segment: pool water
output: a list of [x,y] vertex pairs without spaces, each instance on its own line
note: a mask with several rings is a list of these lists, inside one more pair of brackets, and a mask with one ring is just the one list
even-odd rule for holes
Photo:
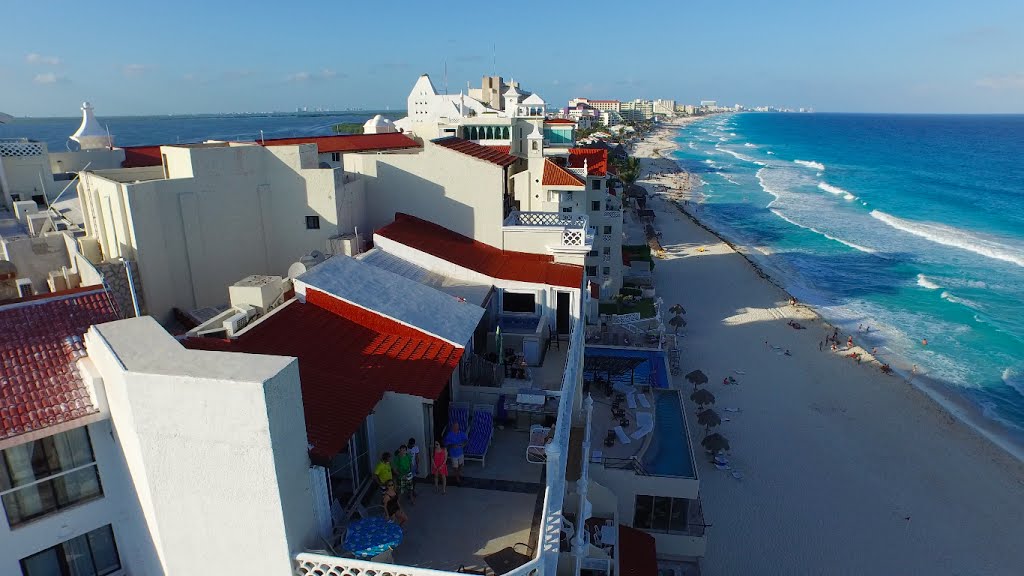
[[650,475],[695,478],[694,465],[691,456],[682,407],[678,392],[655,392],[655,425],[650,442],[643,455],[643,465],[646,472]]
[[539,316],[500,316],[498,324],[504,333],[533,334],[537,330],[540,320]]
[[[611,375],[611,382],[625,386],[633,385],[650,386],[656,389],[669,389],[669,380],[666,370],[666,358],[664,352],[659,350],[630,349],[608,348],[588,346],[585,350],[585,361],[584,378],[589,379],[593,378],[594,371],[586,369],[586,359],[609,357],[632,358],[643,358],[647,361],[635,367],[632,371]],[[603,379],[609,376],[605,373],[597,373]]]

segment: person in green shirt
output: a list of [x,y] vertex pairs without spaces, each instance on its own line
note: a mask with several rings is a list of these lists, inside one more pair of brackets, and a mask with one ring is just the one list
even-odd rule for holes
[[391,462],[391,452],[384,452],[381,457],[374,470],[374,477],[381,489],[384,490],[388,482],[393,479],[393,474]]
[[397,478],[398,490],[399,494],[408,494],[412,504],[415,504],[415,494],[413,488],[412,456],[409,454],[407,446],[404,444],[399,447],[394,463],[394,468]]

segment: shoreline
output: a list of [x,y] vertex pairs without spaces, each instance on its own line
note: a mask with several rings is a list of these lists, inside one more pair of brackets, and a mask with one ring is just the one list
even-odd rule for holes
[[[979,574],[1015,574],[1024,563],[1024,551],[1016,537],[1024,511],[1024,463],[972,425],[963,414],[969,406],[950,406],[932,395],[921,376],[908,383],[904,377],[883,374],[869,353],[862,364],[818,346],[824,334],[835,328],[811,306],[788,304],[789,292],[745,252],[702,221],[695,176],[685,174],[670,154],[678,123],[661,127],[635,146],[634,155],[642,160],[640,184],[646,187],[665,251],[654,272],[658,297],[686,307],[688,324],[679,334],[683,372],[701,368],[710,379],[705,388],[718,397],[714,407],[724,420],[715,430],[729,438],[728,471],[717,468],[706,459],[698,441],[705,430],[695,422],[696,407],[688,398],[691,386],[674,376],[672,386],[682,391],[700,485],[703,510],[709,529],[702,571],[707,575],[753,573],[787,574],[940,573]],[[737,378],[735,386],[722,384],[723,375]],[[794,320],[808,329],[792,329]]]
[[[1024,439],[1004,424],[985,415],[983,409],[956,391],[952,385],[929,377],[925,374],[908,374],[906,368],[889,363],[893,368],[893,373],[918,390],[969,429],[1024,464]],[[701,118],[687,118],[685,122],[671,122],[651,134],[646,140],[652,147],[652,154],[657,158],[647,158],[654,163],[659,163],[670,170],[659,174],[669,176],[676,174],[685,175],[681,189],[675,190],[677,198],[668,198],[667,202],[694,224],[714,236],[743,258],[759,277],[796,300],[783,283],[772,276],[750,255],[747,247],[735,243],[691,212],[680,200],[695,201],[693,180],[701,183],[700,179],[683,168],[672,158],[662,152],[678,150],[679,146],[672,139],[676,130]],[[813,314],[829,329],[839,329],[842,336],[854,336],[845,332],[813,306],[798,302],[797,306],[801,307]],[[864,365],[880,367],[885,363],[885,354],[872,354],[856,345],[851,351],[860,352],[867,361]],[[651,194],[664,195],[664,191]],[[841,354],[848,351],[840,347]],[[655,186],[662,186],[669,190],[665,185],[660,183]]]

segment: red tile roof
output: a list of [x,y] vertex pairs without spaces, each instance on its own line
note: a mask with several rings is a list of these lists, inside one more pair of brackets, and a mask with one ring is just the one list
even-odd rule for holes
[[207,338],[188,338],[182,342],[186,348],[290,356],[298,358],[302,397],[311,457],[321,462],[328,460],[343,450],[352,436],[387,391],[437,399],[448,384],[464,350],[433,336],[338,299],[309,287],[305,304],[293,301],[235,340]]
[[474,142],[456,137],[447,137],[434,140],[432,142],[438,145],[467,155],[482,160],[504,167],[510,166],[516,162],[517,158],[511,155],[506,151],[500,150],[498,146],[486,146],[478,144]]
[[76,360],[85,354],[82,336],[91,325],[120,319],[111,301],[102,289],[91,288],[52,294],[0,306],[0,439],[5,439],[98,412],[76,367]]
[[510,154],[511,145],[498,145],[496,146],[490,146],[494,149],[506,154]]
[[571,148],[569,151],[568,166],[575,168],[582,168],[587,161],[588,175],[597,176],[605,176],[608,171],[608,151],[603,149],[581,148]]
[[550,118],[545,120],[545,124],[576,124],[576,120],[561,118]]
[[382,133],[380,134],[365,134],[326,136],[316,136],[270,139],[257,142],[265,146],[291,145],[312,143],[317,144],[319,153],[350,152],[367,152],[419,148],[420,144],[415,140],[402,133]]
[[653,536],[643,531],[620,524],[618,532],[618,554],[621,576],[658,576],[656,553],[656,542]]
[[549,159],[545,159],[542,181],[542,185],[549,186],[569,186],[580,187],[585,186],[585,182],[577,176]]
[[492,278],[535,283],[581,289],[583,280],[583,266],[554,263],[553,257],[549,255],[505,251],[461,235],[438,225],[407,214],[397,213],[394,222],[376,231],[376,234]]
[[125,155],[125,159],[122,163],[122,168],[131,168],[163,165],[162,164],[160,145],[154,146],[143,146],[127,147],[123,148]]

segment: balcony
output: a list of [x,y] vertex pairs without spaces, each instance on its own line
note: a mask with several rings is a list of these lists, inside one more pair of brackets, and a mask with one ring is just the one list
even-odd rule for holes
[[590,231],[588,215],[582,214],[547,212],[529,212],[513,211],[503,223],[504,249],[541,254],[560,254],[565,257],[567,263],[583,264],[583,257],[593,248],[594,236]]

